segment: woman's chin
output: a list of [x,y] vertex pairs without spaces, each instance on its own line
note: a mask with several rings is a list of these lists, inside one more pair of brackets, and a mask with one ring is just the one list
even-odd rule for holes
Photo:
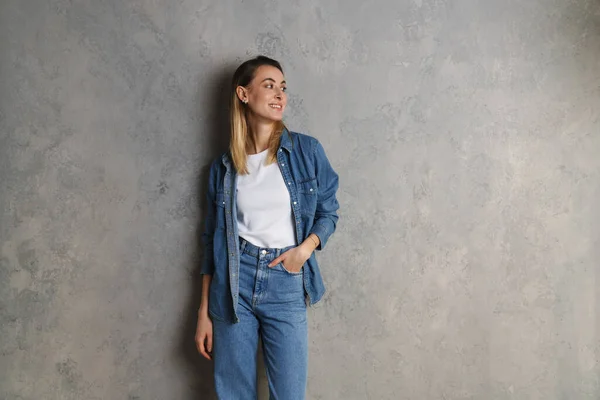
[[283,115],[281,114],[277,115],[270,115],[264,118],[272,122],[278,122],[282,121],[283,117]]
[[257,116],[259,121],[260,120],[261,120],[265,122],[273,122],[273,123],[282,121],[283,117],[283,112],[279,112],[275,113],[271,112],[270,113],[264,114],[254,114],[255,119]]

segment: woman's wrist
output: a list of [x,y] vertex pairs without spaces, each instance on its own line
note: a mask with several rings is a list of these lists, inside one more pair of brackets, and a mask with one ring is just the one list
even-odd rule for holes
[[306,247],[310,249],[311,253],[317,248],[319,244],[319,240],[317,236],[316,235],[311,233],[305,240],[302,244]]
[[198,316],[201,317],[207,317],[209,313],[208,312],[208,307],[206,306],[201,305],[199,309],[198,310]]
[[308,237],[314,244],[315,245],[314,249],[316,249],[318,247],[319,243],[318,239],[315,234],[310,234]]
[[206,274],[202,276],[202,294],[200,304],[198,311],[198,317],[207,317],[209,313],[208,311],[209,307],[209,292],[212,279],[212,275]]

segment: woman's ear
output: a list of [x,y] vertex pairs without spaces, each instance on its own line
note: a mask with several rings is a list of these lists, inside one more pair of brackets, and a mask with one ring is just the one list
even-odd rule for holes
[[248,102],[247,101],[247,91],[244,87],[240,86],[239,85],[236,89],[236,93],[240,101],[241,101],[244,103]]

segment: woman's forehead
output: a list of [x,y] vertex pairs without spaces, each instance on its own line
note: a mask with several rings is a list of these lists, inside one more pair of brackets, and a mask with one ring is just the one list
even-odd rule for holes
[[256,71],[255,79],[262,81],[269,78],[273,80],[278,83],[284,82],[284,76],[281,71],[277,68],[269,65],[261,65]]

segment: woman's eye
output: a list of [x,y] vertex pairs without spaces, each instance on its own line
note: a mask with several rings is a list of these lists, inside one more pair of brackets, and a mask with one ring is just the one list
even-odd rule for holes
[[271,88],[274,86],[271,84],[267,84],[266,87],[270,89]]
[[282,90],[284,92],[288,91],[287,90],[287,87],[283,87]]

